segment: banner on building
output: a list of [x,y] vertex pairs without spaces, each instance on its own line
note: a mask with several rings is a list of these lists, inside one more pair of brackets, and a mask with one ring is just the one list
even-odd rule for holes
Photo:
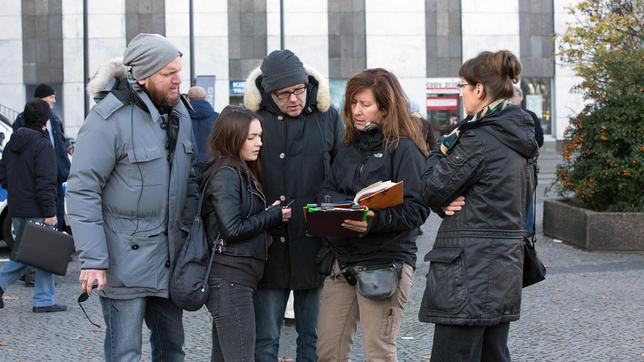
[[243,96],[245,89],[245,81],[241,80],[233,80],[229,81],[229,90],[230,96]]
[[457,86],[460,82],[460,78],[427,78],[426,83],[426,95],[443,94],[454,94],[458,95],[458,91]]
[[195,85],[204,88],[206,95],[206,100],[211,104],[214,109],[215,105],[215,89],[216,75],[196,75]]

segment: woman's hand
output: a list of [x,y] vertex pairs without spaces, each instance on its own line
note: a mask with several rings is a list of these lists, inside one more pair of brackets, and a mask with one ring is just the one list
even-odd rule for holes
[[370,225],[370,221],[376,214],[370,209],[367,214],[367,218],[365,221],[361,221],[348,219],[343,222],[341,226],[347,229],[358,232],[364,234],[368,232]]
[[[284,206],[286,207],[282,207],[281,212],[282,218],[282,222],[289,222],[287,221],[291,218],[292,212],[291,208],[288,206]],[[280,205],[282,201],[278,200],[277,200],[272,203],[271,207],[276,207]]]
[[282,222],[288,222],[291,217],[292,213],[292,211],[290,207],[283,207],[281,211],[282,211]]
[[53,226],[57,225],[57,217],[55,216],[51,216],[53,217],[48,217],[44,219],[44,223],[47,225]]
[[465,205],[465,198],[464,196],[460,196],[455,199],[448,205],[442,208],[446,216],[453,216],[456,212],[461,211],[463,206]]

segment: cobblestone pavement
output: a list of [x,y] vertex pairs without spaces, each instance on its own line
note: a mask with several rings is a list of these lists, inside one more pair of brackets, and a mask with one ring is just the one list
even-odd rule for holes
[[[550,184],[558,156],[545,154],[540,160],[542,170],[538,195],[537,222],[539,239],[537,249],[548,269],[547,281],[524,289],[521,319],[511,324],[509,342],[512,358],[517,361],[644,361],[644,253],[587,252],[541,236],[541,217],[545,186]],[[71,263],[67,277],[57,278],[57,301],[71,307],[67,312],[48,314],[35,314],[31,312],[32,288],[25,288],[20,281],[5,291],[5,308],[0,311],[0,361],[102,361],[102,342],[105,329],[97,329],[88,323],[77,304],[79,262]],[[408,304],[398,340],[398,356],[400,361],[422,361],[430,359],[433,325],[418,322],[417,316],[428,267],[427,263],[419,262],[415,275],[415,284]],[[210,354],[210,336],[211,320],[206,309],[184,315],[186,338],[185,350],[187,361],[208,361]],[[433,214],[423,227],[424,234],[418,240],[420,261],[430,247],[441,220]],[[293,326],[285,325],[279,355],[294,358],[296,333]],[[83,304],[91,318],[103,325],[98,299],[95,295]],[[353,361],[364,361],[359,333],[354,344]],[[149,343],[145,342],[143,360],[150,360]],[[0,258],[7,258],[7,252],[0,250]]]

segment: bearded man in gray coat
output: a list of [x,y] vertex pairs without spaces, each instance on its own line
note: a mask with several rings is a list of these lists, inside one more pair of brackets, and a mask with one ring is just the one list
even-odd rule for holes
[[90,294],[94,285],[99,292],[106,327],[105,356],[106,361],[138,361],[141,354],[142,323],[144,319],[151,332],[152,360],[184,361],[182,311],[169,298],[169,281],[174,260],[186,236],[195,212],[197,190],[191,165],[196,153],[190,118],[185,103],[180,94],[181,52],[163,36],[155,34],[139,34],[128,44],[122,63],[113,62],[103,67],[89,86],[98,103],[92,108],[78,134],[75,153],[68,182],[67,205],[76,247],[81,263],[80,284],[83,291]]

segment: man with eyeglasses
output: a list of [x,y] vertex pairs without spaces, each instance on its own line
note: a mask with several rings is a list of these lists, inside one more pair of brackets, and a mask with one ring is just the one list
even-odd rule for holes
[[[263,183],[268,199],[280,199],[283,203],[293,201],[292,209],[298,210],[308,203],[313,203],[334,158],[344,130],[337,112],[331,105],[328,83],[319,73],[310,67],[305,67],[298,57],[289,50],[274,51],[264,58],[261,65],[250,74],[246,82],[244,101],[246,107],[262,116],[264,133],[261,160]],[[262,279],[254,296],[256,320],[256,338],[255,361],[276,361],[278,357],[280,332],[286,306],[291,289],[294,293],[295,326],[298,333],[297,344],[297,361],[316,361],[317,325],[321,288],[324,276],[321,272],[319,263],[323,258],[317,255],[321,248],[321,239],[305,235],[305,221],[301,212],[294,213],[290,221],[270,231],[273,240]]]

